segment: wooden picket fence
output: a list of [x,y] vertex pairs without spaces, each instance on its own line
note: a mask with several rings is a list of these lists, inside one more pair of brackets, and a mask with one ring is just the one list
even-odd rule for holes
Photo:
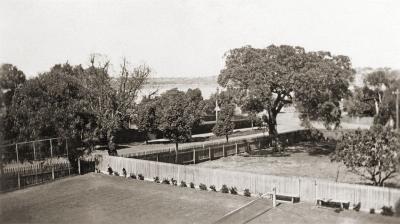
[[128,174],[132,173],[137,175],[142,174],[146,179],[151,180],[155,177],[172,179],[173,178],[179,182],[184,181],[188,183],[192,182],[196,185],[202,184],[206,184],[207,186],[214,185],[219,189],[225,183],[228,187],[235,186],[241,191],[248,188],[252,194],[263,194],[271,191],[275,186],[278,194],[298,195],[301,201],[315,202],[319,198],[341,200],[350,202],[350,207],[361,202],[361,210],[367,211],[372,208],[378,211],[384,206],[394,206],[400,199],[400,190],[396,189],[362,185],[341,183],[326,180],[303,177],[285,177],[244,172],[205,168],[196,166],[189,166],[128,158],[109,156],[101,156],[96,169],[106,173],[109,166],[114,170],[121,173],[124,167]]

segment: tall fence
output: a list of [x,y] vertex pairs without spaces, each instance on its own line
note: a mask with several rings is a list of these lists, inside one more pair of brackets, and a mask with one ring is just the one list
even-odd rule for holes
[[292,195],[297,195],[301,201],[316,202],[317,199],[331,199],[350,202],[351,205],[361,203],[361,209],[366,211],[372,208],[378,210],[385,206],[394,206],[400,199],[400,189],[386,188],[353,184],[339,183],[326,180],[303,177],[285,177],[244,172],[205,168],[196,166],[189,166],[165,163],[135,159],[109,156],[101,157],[97,167],[101,172],[106,172],[109,166],[115,171],[122,172],[123,167],[128,173],[141,174],[147,179],[151,179],[157,176],[161,179],[166,178],[175,178],[178,182],[183,181],[187,183],[192,182],[197,185],[201,183],[209,186],[214,185],[219,189],[224,183],[228,186],[234,186],[241,190],[248,189],[254,194],[263,194],[271,191],[275,186],[277,190],[277,194]]
[[[177,153],[173,148],[168,148],[139,152],[121,155],[124,157],[169,163],[186,164],[202,162],[208,160],[212,160],[253,150],[257,150],[271,146],[273,140],[271,136],[264,136],[260,137],[233,141],[226,143],[206,143],[200,146],[184,147],[180,147]],[[300,142],[305,140],[309,140],[312,136],[310,130],[296,130],[298,131],[293,131],[281,133],[277,136],[282,144],[288,145]]]
[[68,140],[59,138],[50,138],[34,141],[22,142],[0,146],[0,191],[4,191],[18,189],[22,188],[26,186],[38,184],[54,180],[63,177],[71,175],[74,172],[68,159]]

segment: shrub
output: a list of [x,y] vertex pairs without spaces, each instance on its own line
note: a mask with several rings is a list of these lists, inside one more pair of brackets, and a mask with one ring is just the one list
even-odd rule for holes
[[228,187],[224,184],[223,186],[222,184],[221,191],[223,193],[229,193],[229,191]]
[[113,174],[113,171],[111,167],[107,167],[109,168],[107,169],[110,176],[111,175]]
[[395,216],[400,217],[400,198],[395,204],[394,211],[395,209],[394,213],[395,211]]
[[211,185],[210,188],[212,191],[216,192],[216,187],[213,185]]
[[381,215],[388,216],[393,216],[394,213],[391,206],[390,207],[386,206],[383,206],[382,208]]
[[180,186],[183,187],[187,187],[187,185],[185,181],[181,181],[181,182]]
[[116,176],[120,176],[118,172],[116,171],[114,171],[114,175]]
[[160,183],[160,180],[158,176],[157,176],[153,178],[154,182],[156,183]]
[[173,186],[177,186],[177,180],[176,180],[173,178],[171,178],[171,183]]
[[122,172],[124,177],[128,176],[127,175],[126,169],[124,168],[123,167]]
[[357,211],[358,212],[359,211],[361,207],[361,203],[360,202],[358,203],[357,204],[353,206],[353,210]]
[[206,185],[201,183],[199,186],[200,190],[207,190],[207,186]]
[[137,179],[136,175],[133,173],[131,173],[130,176],[132,179]]
[[244,192],[244,196],[249,197],[251,196],[251,194],[249,190],[250,189],[245,189]]
[[236,195],[237,195],[237,188],[235,187],[231,187],[229,190],[231,194]]
[[144,180],[144,176],[142,174],[138,174],[138,179],[140,180]]
[[371,208],[369,213],[371,214],[375,214],[375,209],[373,208]]
[[190,182],[190,188],[195,188],[195,186],[193,182]]
[[170,184],[170,181],[168,179],[164,178],[162,182],[162,184]]

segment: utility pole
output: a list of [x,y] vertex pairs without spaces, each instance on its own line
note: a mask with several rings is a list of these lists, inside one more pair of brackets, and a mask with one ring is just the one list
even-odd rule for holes
[[392,92],[392,94],[396,95],[396,130],[398,131],[400,130],[399,127],[399,98],[400,92],[398,88],[396,91]]

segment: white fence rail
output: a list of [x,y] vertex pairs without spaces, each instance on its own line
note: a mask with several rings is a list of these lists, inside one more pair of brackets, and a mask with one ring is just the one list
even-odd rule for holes
[[330,181],[301,177],[283,177],[271,175],[255,174],[246,172],[230,171],[219,169],[213,169],[194,166],[188,166],[134,159],[128,158],[108,156],[103,156],[100,160],[97,168],[106,173],[109,166],[115,171],[121,173],[124,167],[127,173],[141,174],[147,179],[151,179],[157,176],[162,180],[163,178],[174,179],[188,183],[192,182],[196,185],[202,183],[208,186],[213,185],[218,189],[224,184],[237,187],[240,191],[245,189],[249,189],[251,193],[256,194],[269,192],[276,186],[278,194],[284,194],[299,195],[301,201],[315,202],[319,198],[333,199],[349,201],[351,206],[361,202],[361,209],[367,211],[372,208],[378,210],[385,206],[394,206],[400,199],[400,190],[398,189],[352,184],[338,183]]

